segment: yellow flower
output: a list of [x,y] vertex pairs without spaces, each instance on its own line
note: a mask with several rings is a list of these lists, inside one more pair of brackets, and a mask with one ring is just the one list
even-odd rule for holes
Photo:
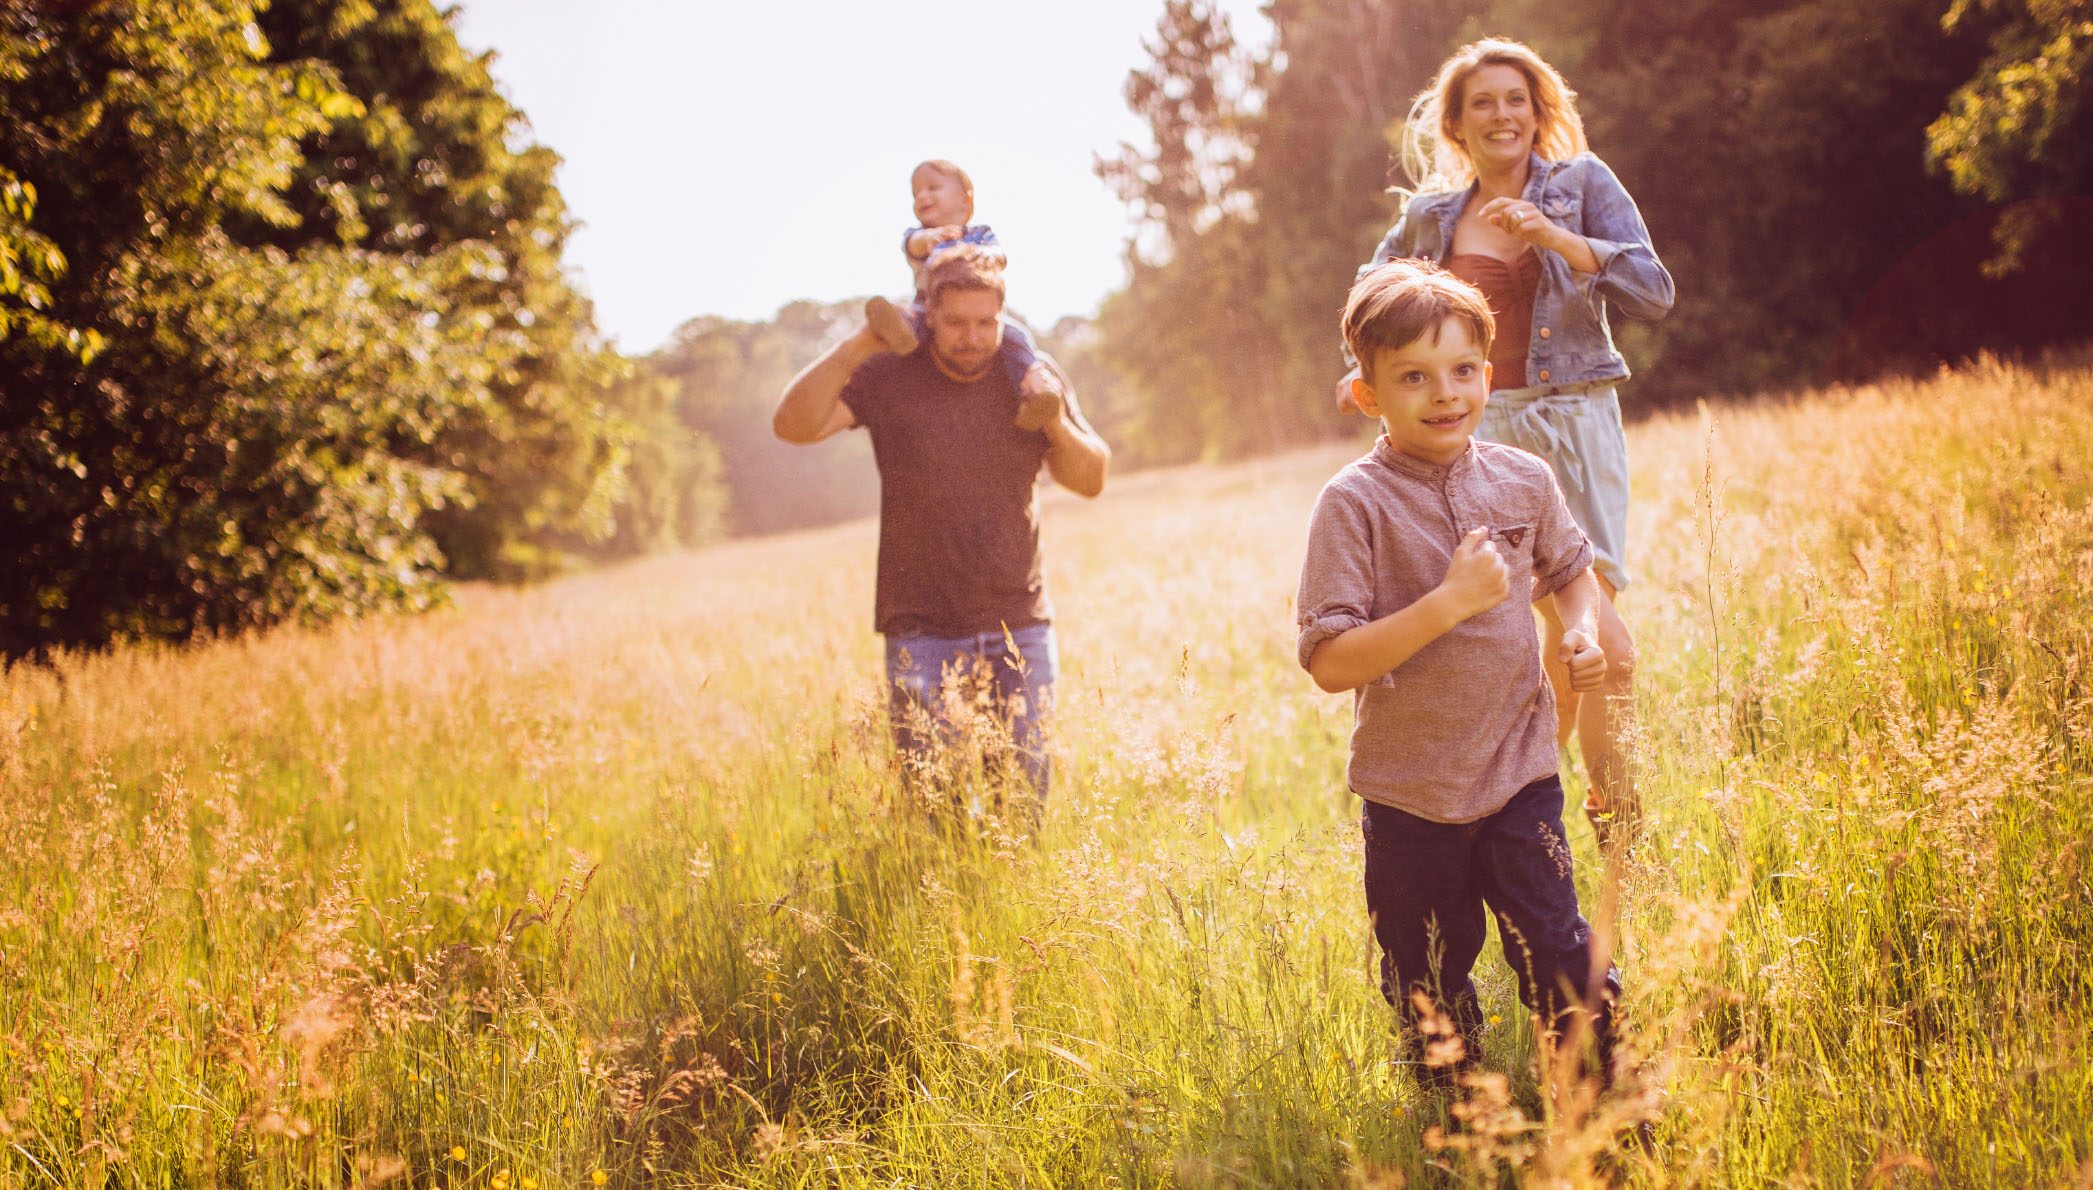
[[1487,1021],[1491,1025],[1495,1025],[1501,1022],[1503,1018],[1500,1014],[1491,1014]]
[[600,1186],[604,1185],[608,1181],[607,1173],[600,1168],[592,1170],[590,1177],[590,1181],[593,1185]]
[[68,1096],[60,1095],[56,1099],[56,1105],[61,1109],[65,1109],[71,1106]]
[[533,1177],[527,1175],[522,1177],[520,1182],[521,1190],[538,1190],[539,1182]]
[[461,1146],[454,1146],[450,1151],[450,1155],[453,1160],[462,1162],[467,1158],[466,1150]]

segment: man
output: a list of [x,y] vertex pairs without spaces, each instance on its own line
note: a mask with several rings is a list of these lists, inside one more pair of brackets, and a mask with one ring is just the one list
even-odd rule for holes
[[1043,800],[1051,775],[1043,737],[1057,662],[1041,560],[1036,479],[1042,463],[1058,484],[1088,498],[1103,491],[1110,450],[1084,420],[1066,386],[1023,397],[996,360],[1002,337],[1003,281],[999,262],[964,246],[940,252],[926,279],[927,343],[909,354],[891,354],[869,326],[832,348],[788,383],[774,416],[774,432],[785,441],[810,445],[856,425],[870,432],[882,489],[874,626],[885,637],[890,716],[898,748],[913,772],[936,765],[938,738],[955,727],[942,695],[948,676],[986,693],[1026,784]]

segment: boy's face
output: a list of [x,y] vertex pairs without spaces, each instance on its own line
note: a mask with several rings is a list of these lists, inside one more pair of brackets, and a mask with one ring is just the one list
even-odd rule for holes
[[927,166],[916,170],[912,177],[914,210],[922,227],[965,225],[968,215],[967,195],[957,179],[936,168]]
[[1447,317],[1433,331],[1399,347],[1374,350],[1370,382],[1363,375],[1353,381],[1352,397],[1362,411],[1381,420],[1392,447],[1402,454],[1445,467],[1465,451],[1489,395],[1491,369],[1482,349],[1464,318]]

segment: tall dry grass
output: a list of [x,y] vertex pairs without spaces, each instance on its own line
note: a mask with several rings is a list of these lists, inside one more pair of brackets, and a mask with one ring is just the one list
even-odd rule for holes
[[[1485,958],[1489,1058],[1454,1134],[1399,1067],[1363,914],[1356,802],[1341,787],[1349,701],[1318,695],[1292,662],[1292,593],[1309,503],[1344,452],[1127,478],[1096,504],[1050,501],[1047,542],[1063,647],[1057,788],[1035,841],[978,797],[960,815],[923,806],[889,769],[869,608],[873,529],[861,524],[649,562],[522,592],[467,590],[453,611],[171,651],[139,646],[0,679],[0,1184],[59,1186],[998,1185],[1582,1184],[2085,1185],[2091,1179],[2093,737],[2086,670],[2093,653],[2093,372],[1984,365],[1932,380],[1659,418],[1634,429],[1636,583],[1622,605],[1639,638],[1646,829],[1636,861],[1608,888],[1581,824],[1571,824],[1588,903],[1615,894],[1631,1070],[1606,1100],[1540,1079],[1507,971]],[[1636,1119],[1652,1120],[1648,1145],[1616,1143]]]

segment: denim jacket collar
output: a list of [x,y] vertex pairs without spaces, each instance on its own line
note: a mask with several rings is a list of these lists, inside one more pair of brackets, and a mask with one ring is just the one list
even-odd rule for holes
[[[1437,222],[1443,243],[1450,249],[1459,217],[1479,188],[1479,178],[1461,189],[1417,196],[1412,201],[1413,205],[1422,204]],[[1528,176],[1521,196],[1523,200],[1539,206],[1549,181],[1562,164],[1543,158],[1529,151]]]

